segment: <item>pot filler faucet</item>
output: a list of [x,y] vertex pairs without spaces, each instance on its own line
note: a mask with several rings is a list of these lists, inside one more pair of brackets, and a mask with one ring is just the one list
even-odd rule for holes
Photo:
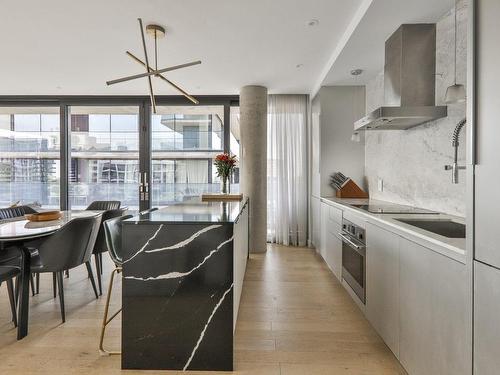
[[459,176],[459,170],[466,169],[466,166],[458,166],[458,158],[459,136],[462,129],[466,123],[466,119],[464,118],[457,124],[454,130],[452,137],[452,145],[454,148],[454,161],[452,165],[445,165],[445,170],[452,170],[452,184],[458,184]]

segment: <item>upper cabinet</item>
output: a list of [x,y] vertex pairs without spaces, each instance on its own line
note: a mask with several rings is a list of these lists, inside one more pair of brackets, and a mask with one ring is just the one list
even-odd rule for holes
[[500,175],[499,171],[500,159],[499,145],[500,133],[499,119],[500,115],[500,98],[498,91],[500,84],[500,55],[498,25],[498,20],[500,16],[500,0],[478,0],[477,5],[476,72],[476,104],[477,108],[476,119],[476,155],[474,201],[475,207],[475,258],[500,269],[500,232],[498,228],[499,208],[495,201],[500,183]]

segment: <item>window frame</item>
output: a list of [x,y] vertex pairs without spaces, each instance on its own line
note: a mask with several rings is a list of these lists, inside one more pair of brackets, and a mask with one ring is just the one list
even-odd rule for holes
[[[0,107],[59,107],[60,135],[60,210],[69,210],[69,183],[71,156],[71,147],[70,143],[71,131],[70,126],[71,106],[138,106],[139,110],[139,169],[141,176],[145,177],[146,182],[152,187],[152,157],[151,138],[152,132],[151,119],[153,115],[149,96],[82,96],[74,95],[68,96],[34,95],[9,95],[0,97]],[[223,152],[230,152],[230,107],[239,106],[239,95],[203,95],[197,97],[200,106],[219,105],[224,106],[223,135]],[[156,96],[156,104],[160,106],[189,106],[193,104],[182,96]],[[144,199],[139,199],[139,210],[151,208],[151,193]]]

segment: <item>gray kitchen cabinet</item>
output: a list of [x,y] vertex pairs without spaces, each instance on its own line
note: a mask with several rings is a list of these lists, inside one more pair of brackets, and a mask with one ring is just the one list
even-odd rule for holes
[[241,296],[245,272],[246,270],[249,247],[249,235],[248,231],[249,227],[249,219],[248,217],[249,211],[248,203],[242,211],[239,218],[234,224],[234,246],[233,250],[234,254],[233,259],[233,277],[234,281],[233,296],[233,332],[235,331],[240,303]]
[[500,85],[500,57],[498,23],[500,16],[500,0],[474,0],[475,19],[474,35],[475,61],[474,73],[475,81],[475,124],[475,134],[474,198],[474,260],[474,273],[474,375],[500,374],[500,233],[498,226],[500,216],[496,199],[500,182],[499,166],[500,162],[499,142],[500,136],[499,118],[500,114],[500,97],[497,92]]
[[479,375],[495,375],[499,373],[500,369],[500,325],[498,324],[500,309],[500,270],[478,262],[474,262],[475,271],[474,276],[475,281],[474,290],[474,374]]
[[477,80],[476,105],[477,118],[476,123],[476,153],[474,201],[475,206],[474,221],[475,259],[494,266],[500,269],[500,232],[498,228],[499,215],[498,206],[492,198],[497,196],[500,179],[500,175],[498,167],[500,163],[500,153],[498,148],[500,136],[499,120],[500,116],[500,97],[497,92],[500,85],[500,56],[498,26],[498,21],[500,17],[500,0],[477,0],[476,32],[477,36],[476,49],[477,62],[476,69]]
[[320,240],[319,253],[326,262],[326,257],[327,249],[328,245],[327,244],[328,231],[329,217],[328,205],[322,202],[320,204],[320,216],[321,220],[320,225]]
[[395,355],[399,358],[399,246],[400,237],[390,232],[380,228],[367,222],[366,227],[366,239],[367,243],[366,256],[366,314],[369,321]]
[[467,331],[469,323],[468,312],[467,274],[465,265],[444,256],[401,237],[399,257],[400,261],[399,280],[400,324],[400,334],[399,359],[410,375],[427,375],[431,374],[450,375],[470,374],[470,346],[467,339]]
[[312,245],[319,251],[321,244],[321,202],[319,198],[315,197],[311,197],[311,237]]
[[340,231],[341,226],[339,225],[334,227],[333,231],[330,231],[327,236],[327,247],[326,258],[325,260],[331,270],[338,279],[341,280],[342,274],[342,242],[337,235]]
[[[320,253],[323,258],[330,269],[339,280],[341,280],[342,266],[342,242],[338,236],[341,230],[342,211],[335,208],[326,203],[322,202],[321,205],[321,238]],[[336,211],[340,211],[340,221],[339,218],[339,213]]]

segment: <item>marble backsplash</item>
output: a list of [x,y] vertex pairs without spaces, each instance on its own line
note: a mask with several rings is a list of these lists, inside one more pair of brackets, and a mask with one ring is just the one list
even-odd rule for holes
[[[448,105],[448,117],[407,130],[377,131],[367,131],[365,135],[365,173],[371,198],[420,207],[459,216],[465,216],[465,172],[460,170],[459,184],[451,184],[451,171],[445,171],[444,166],[453,162],[453,149],[451,145],[451,136],[455,126],[465,115],[465,103]],[[436,63],[436,105],[443,105],[446,88],[454,83],[454,10],[452,9],[437,22],[436,42],[437,46]],[[466,80],[467,3],[463,0],[458,2],[457,19],[457,82],[465,84]],[[382,105],[384,101],[383,71],[366,85],[366,105],[367,113]],[[463,130],[460,139],[459,162],[462,166],[465,162],[465,132]],[[379,192],[378,185],[379,178],[383,180],[383,190]]]

